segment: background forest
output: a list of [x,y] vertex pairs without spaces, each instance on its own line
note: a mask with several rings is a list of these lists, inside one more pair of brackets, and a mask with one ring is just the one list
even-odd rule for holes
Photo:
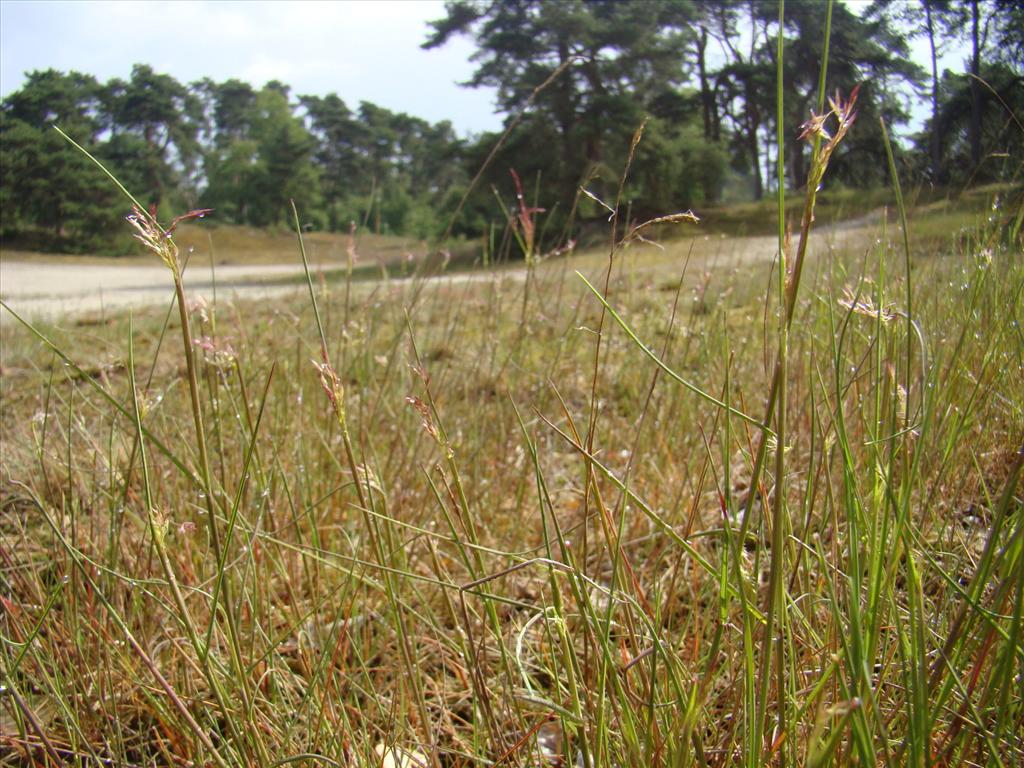
[[[548,212],[541,249],[556,247],[602,211],[578,189],[613,198],[635,129],[648,120],[624,195],[634,216],[651,216],[723,201],[758,200],[769,191],[774,163],[777,5],[759,0],[539,2],[456,2],[426,32],[425,48],[441,47],[454,36],[467,35],[476,45],[476,71],[467,86],[496,86],[505,132],[460,137],[447,120],[436,124],[366,102],[351,107],[340,95],[295,94],[287,84],[273,80],[259,87],[237,80],[182,83],[141,63],[128,78],[100,82],[86,73],[49,70],[29,73],[23,87],[3,100],[0,116],[0,201],[3,244],[51,250],[116,252],[123,247],[123,201],[95,167],[51,127],[57,125],[115,172],[128,189],[170,214],[194,207],[215,207],[217,223],[270,227],[285,224],[294,198],[308,228],[347,232],[354,221],[372,231],[435,240],[445,233],[475,238],[503,225],[517,193],[509,169],[517,171],[530,205]],[[829,89],[847,92],[861,84],[859,128],[833,161],[830,185],[867,188],[887,183],[879,117],[894,132],[907,125],[915,102],[929,114],[919,133],[903,134],[897,160],[909,181],[927,186],[1009,179],[1017,172],[1023,133],[1014,123],[1024,111],[1024,6],[1013,0],[878,0],[858,13],[839,3],[832,17]],[[815,94],[827,4],[808,1],[785,6],[785,126],[805,121]],[[806,149],[794,131],[785,137],[788,183],[795,189],[805,184]],[[938,71],[938,56],[957,47],[967,53],[963,71]],[[913,61],[911,42],[923,39],[928,60]]]

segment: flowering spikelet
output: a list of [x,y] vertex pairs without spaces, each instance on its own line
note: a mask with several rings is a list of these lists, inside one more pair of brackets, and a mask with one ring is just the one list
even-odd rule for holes
[[424,429],[439,445],[443,444],[441,436],[433,420],[428,406],[418,397],[409,395],[405,397],[405,402],[416,410],[421,418],[421,423]]
[[518,226],[522,233],[525,256],[528,261],[533,258],[535,234],[535,214],[543,213],[546,209],[535,207],[531,207],[527,205],[519,175],[511,167],[509,171],[514,183],[519,211],[514,221]]
[[356,246],[356,238],[357,226],[355,221],[351,221],[350,224],[346,251],[348,262],[348,268],[351,272],[358,260],[358,254]]
[[873,318],[877,318],[884,324],[891,322],[897,315],[891,307],[876,307],[868,296],[858,296],[846,286],[843,292],[843,297],[838,300],[838,304],[844,308],[854,313]]
[[179,269],[177,247],[158,225],[155,219],[134,206],[132,214],[126,216],[126,220],[136,230],[134,237],[142,243],[146,248],[160,257],[167,267],[177,274]]
[[230,367],[237,358],[237,354],[229,343],[218,341],[207,335],[192,339],[194,346],[204,353],[204,360],[209,364],[215,367],[222,368]]
[[340,425],[343,429],[347,429],[346,415],[344,401],[344,387],[339,377],[330,362],[319,363],[313,359],[311,362],[318,371],[321,385],[331,404]]
[[[820,149],[813,158],[808,177],[808,188],[815,190],[819,187],[829,163],[832,154],[845,137],[856,118],[857,114],[854,108],[856,104],[860,87],[859,83],[852,90],[848,99],[844,101],[837,90],[834,97],[829,98],[830,110],[820,115],[811,112],[811,117],[803,124],[799,139],[810,142],[821,141]],[[835,118],[837,126],[834,132],[830,134],[825,126],[831,117]]]
[[160,546],[164,544],[169,527],[169,523],[167,517],[160,511],[152,507],[149,511],[150,522],[152,527],[153,534]]
[[214,209],[195,209],[173,219],[169,227],[165,230],[158,225],[155,207],[147,214],[136,206],[133,206],[132,211],[126,218],[136,231],[134,237],[140,241],[146,248],[156,254],[175,274],[179,274],[178,249],[172,238],[173,233],[181,222],[197,218],[203,218]]

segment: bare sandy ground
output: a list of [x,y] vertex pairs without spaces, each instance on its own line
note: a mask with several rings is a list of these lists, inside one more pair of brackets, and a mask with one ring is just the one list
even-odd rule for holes
[[[0,259],[0,298],[27,319],[51,319],[67,315],[89,315],[159,304],[170,304],[174,286],[168,270],[161,265],[112,265],[31,262],[4,257]],[[207,265],[196,265],[185,271],[185,281],[190,299],[229,300],[259,299],[283,296],[306,290],[303,283],[295,281],[302,273],[301,264],[261,265],[218,265],[213,275]],[[695,257],[704,257],[719,267],[774,259],[775,237],[711,238],[697,236]],[[830,247],[855,245],[867,240],[877,220],[877,215],[822,228],[812,238],[812,251]],[[515,269],[492,273],[459,273],[443,277],[457,282],[521,277]],[[8,312],[0,310],[0,324],[15,321]]]
[[[161,265],[143,266],[137,265],[51,264],[20,261],[3,258],[0,262],[0,297],[14,310],[28,319],[51,318],[64,315],[92,314],[158,304],[169,304],[174,293],[170,272]],[[301,265],[218,266],[212,276],[209,267],[196,266],[185,271],[185,281],[190,297],[211,300],[216,290],[217,299],[258,298],[293,292],[302,287],[293,280],[303,273]],[[0,324],[14,319],[6,312],[0,312]]]

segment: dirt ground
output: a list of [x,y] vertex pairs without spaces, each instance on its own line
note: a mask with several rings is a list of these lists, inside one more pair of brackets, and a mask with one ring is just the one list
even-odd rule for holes
[[[94,313],[170,302],[173,294],[172,278],[167,268],[159,264],[147,265],[50,264],[26,262],[3,258],[0,262],[0,296],[13,309],[27,318],[53,318],[60,315]],[[247,265],[243,266],[219,266],[212,275],[209,267],[196,267],[185,271],[185,280],[190,296],[211,300],[216,292],[217,298],[257,298],[295,291],[303,286],[295,281],[302,273],[302,265]],[[7,323],[13,319],[4,311],[0,316],[0,322]]]
[[[0,298],[18,313],[29,319],[53,319],[59,316],[93,314],[171,302],[173,286],[169,271],[158,263],[146,264],[49,263],[4,255],[0,260]],[[305,290],[301,264],[274,264],[220,265],[212,273],[209,264],[198,264],[186,270],[185,281],[189,296],[208,300],[240,300],[275,297]],[[774,259],[776,239],[772,237],[697,236],[694,240],[696,257],[706,259],[709,265],[723,267]],[[878,218],[874,215],[822,229],[812,236],[812,250],[867,242]],[[488,273],[462,273],[448,277],[455,280],[488,279]],[[678,240],[661,254],[667,256],[682,247],[683,240]],[[0,311],[0,324],[14,321],[9,313]],[[336,272],[345,268],[339,265],[322,270]],[[517,270],[503,270],[506,278]],[[652,256],[659,260],[656,248],[652,247]]]

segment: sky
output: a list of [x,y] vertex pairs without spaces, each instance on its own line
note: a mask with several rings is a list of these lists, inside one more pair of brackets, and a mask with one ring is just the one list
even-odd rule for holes
[[[234,77],[258,87],[275,78],[291,86],[294,94],[324,95],[335,91],[353,110],[364,100],[435,122],[448,119],[462,136],[501,128],[501,117],[494,112],[494,89],[459,87],[474,71],[471,42],[456,37],[441,48],[425,51],[420,48],[428,33],[427,21],[444,17],[443,0],[308,1],[262,2],[251,0],[0,0],[0,96],[6,96],[22,86],[24,72],[39,69],[78,70],[104,81],[114,77],[128,79],[133,63],[145,63],[186,83],[208,76],[218,82]],[[963,48],[948,51],[939,65],[956,69],[963,67]],[[915,104],[912,123],[903,132],[918,128],[928,112],[926,104]],[[920,37],[913,42],[915,60],[927,64],[927,43]],[[846,0],[855,12],[863,11],[865,0]]]

